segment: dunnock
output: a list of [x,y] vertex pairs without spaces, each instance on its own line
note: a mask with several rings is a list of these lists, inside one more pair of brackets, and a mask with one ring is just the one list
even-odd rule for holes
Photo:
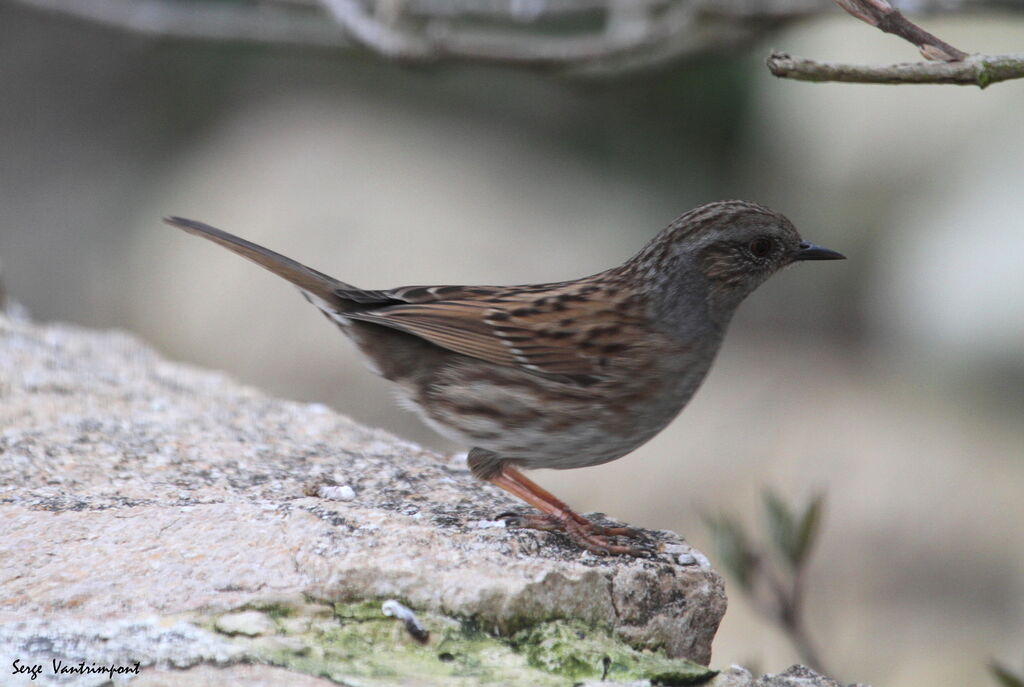
[[740,200],[706,204],[681,215],[624,264],[581,279],[548,284],[509,286],[415,286],[364,291],[255,244],[196,221],[173,217],[165,222],[215,242],[251,260],[298,286],[302,294],[354,341],[378,374],[398,384],[404,401],[437,431],[471,448],[467,461],[473,474],[512,493],[538,509],[540,514],[508,516],[509,526],[563,531],[584,548],[596,553],[639,555],[645,548],[613,543],[608,537],[638,535],[631,528],[606,528],[590,522],[519,472],[519,467],[566,469],[600,464],[622,457],[654,436],[680,412],[704,379],[737,305],[775,271],[795,261],[842,259],[837,252],[802,241],[789,219],[764,207]]

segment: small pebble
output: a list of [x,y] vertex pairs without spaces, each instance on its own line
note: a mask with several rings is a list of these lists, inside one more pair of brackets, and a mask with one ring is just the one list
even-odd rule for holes
[[391,617],[395,617],[403,621],[406,629],[412,637],[421,643],[426,643],[429,638],[429,633],[419,622],[412,610],[395,600],[389,599],[383,603],[381,608],[383,615]]
[[316,495],[321,498],[332,500],[347,501],[351,501],[355,499],[356,495],[351,486],[347,485],[332,486],[322,485],[316,489]]
[[461,467],[466,467],[468,464],[468,452],[456,452],[448,456],[449,463]]
[[711,564],[708,558],[700,552],[692,549],[690,553],[679,555],[679,561],[680,565],[694,565],[703,568],[710,568]]

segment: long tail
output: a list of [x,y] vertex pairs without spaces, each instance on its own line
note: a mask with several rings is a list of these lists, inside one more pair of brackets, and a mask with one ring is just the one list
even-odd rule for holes
[[315,304],[328,306],[322,309],[343,313],[348,300],[338,295],[339,291],[359,291],[355,287],[305,266],[296,261],[254,243],[200,222],[179,217],[166,217],[163,221],[167,224],[212,241],[261,266],[292,283],[308,295]]

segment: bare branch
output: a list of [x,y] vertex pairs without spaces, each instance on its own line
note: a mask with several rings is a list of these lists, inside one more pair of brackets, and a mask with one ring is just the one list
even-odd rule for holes
[[359,42],[365,46],[386,57],[406,59],[424,59],[434,57],[435,51],[423,37],[402,31],[394,26],[391,16],[382,21],[370,15],[359,0],[322,0],[322,3],[334,20]]
[[[736,51],[784,24],[828,11],[831,0],[516,0],[7,0],[30,8],[156,38],[320,49],[346,53],[364,51],[405,62],[487,62],[595,77],[647,69],[699,55]],[[960,12],[1005,7],[1010,0],[914,0],[920,12]],[[881,2],[885,0],[841,0],[845,2]]]
[[250,43],[283,46],[298,46],[318,48],[352,48],[355,44],[338,27],[324,20],[322,14],[300,6],[299,2],[286,1],[253,5],[219,2],[184,3],[167,0],[77,0],[71,3],[64,0],[17,0],[21,4],[36,9],[112,27],[134,33],[156,37],[196,39],[218,42]]
[[971,55],[959,62],[924,62],[866,66],[821,62],[805,58],[791,56],[782,52],[774,52],[768,58],[767,65],[772,74],[779,77],[805,81],[886,84],[947,84],[972,85],[984,88],[994,83],[1013,79],[1024,78],[1024,53],[1001,55]]
[[944,84],[973,85],[984,88],[994,83],[1024,77],[1024,54],[989,55],[965,53],[921,28],[906,18],[886,0],[833,0],[836,4],[853,16],[885,32],[896,35],[916,45],[929,62],[886,65],[856,65],[821,62],[806,58],[794,57],[784,52],[773,52],[766,62],[772,74],[778,77],[805,81],[886,84]]
[[647,8],[659,2],[642,3],[632,7],[635,11],[629,21],[615,22],[618,16],[614,11],[609,14],[605,30],[574,35],[531,35],[493,27],[459,26],[446,19],[436,18],[420,30],[408,29],[393,17],[384,19],[371,15],[359,0],[320,0],[332,16],[347,32],[374,52],[398,59],[419,60],[459,59],[480,62],[512,63],[532,67],[572,67],[598,60],[611,59],[646,49],[666,41],[673,35],[686,32],[689,28],[693,4],[681,3],[665,10],[656,21],[646,21]]
[[963,60],[969,54],[956,48],[916,25],[889,4],[888,0],[834,0],[836,4],[853,16],[883,31],[900,37],[917,46],[926,59],[950,62]]

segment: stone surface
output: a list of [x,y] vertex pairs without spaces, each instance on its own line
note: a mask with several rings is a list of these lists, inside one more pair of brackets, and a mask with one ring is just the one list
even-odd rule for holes
[[284,685],[291,687],[334,687],[337,683],[330,680],[296,673],[280,668],[262,665],[234,665],[221,668],[206,666],[198,666],[185,670],[163,669],[153,669],[131,682],[131,687],[223,687],[230,686],[259,687],[280,687]]
[[[147,674],[151,665],[177,669],[203,664],[222,666],[246,660],[245,649],[190,622],[152,617],[136,619],[106,620],[61,617],[51,613],[52,618],[0,624],[0,654],[3,685],[57,684],[78,687],[97,687],[108,684],[113,675],[98,671],[111,666],[127,671],[113,678],[119,681]],[[56,673],[54,663],[59,662],[73,669],[83,663],[90,672]],[[21,669],[36,667],[36,678]]]
[[214,626],[217,631],[229,635],[242,635],[250,637],[272,634],[276,634],[277,630],[275,623],[264,613],[254,610],[228,613],[221,616],[215,621]]
[[[498,642],[533,672],[563,660],[550,653],[537,659],[518,651],[510,638],[541,643],[578,626],[594,641],[615,643],[622,656],[686,657],[707,664],[712,638],[726,606],[721,580],[701,554],[669,532],[650,532],[663,551],[649,560],[598,557],[581,551],[557,534],[507,530],[492,519],[496,513],[524,507],[498,490],[473,480],[461,461],[446,459],[380,432],[357,425],[322,406],[275,400],[217,374],[167,362],[130,336],[0,318],[0,528],[4,534],[0,571],[0,660],[11,666],[9,655],[49,660],[50,653],[100,663],[133,660],[164,668],[263,660],[319,675],[324,663],[293,661],[323,650],[309,642],[309,633],[329,635],[349,626],[333,605],[371,601],[381,620],[380,601],[393,597],[423,616],[434,636],[462,641],[469,630]],[[264,612],[255,622],[266,630],[274,622],[277,636],[253,638],[224,634],[225,613]],[[352,500],[315,497],[323,486],[349,486]],[[388,618],[388,637],[402,637],[401,624]],[[142,642],[119,647],[106,634]],[[179,649],[179,654],[149,651],[148,645]]]
[[[756,678],[747,670],[739,666],[732,666],[721,672],[712,680],[708,683],[708,687],[844,687],[841,684],[830,678],[821,675],[804,665],[795,665],[781,673],[764,675]],[[867,687],[866,685],[852,684],[847,687]]]
[[[781,673],[764,675],[751,682],[749,687],[844,687],[843,684],[817,673],[813,670],[803,665],[795,665]],[[869,687],[861,683],[851,684],[845,687]]]
[[[301,597],[281,597],[245,611],[222,614],[189,613],[187,621],[162,618],[135,620],[35,621],[0,625],[0,652],[19,673],[0,684],[55,684],[91,687],[106,686],[111,677],[104,668],[115,668],[114,680],[163,680],[178,684],[205,683],[209,672],[192,670],[207,665],[224,668],[244,663],[268,664],[288,670],[275,678],[278,685],[293,685],[286,676],[297,676],[295,684],[306,685],[305,676],[324,677],[338,684],[372,687],[413,684],[423,687],[475,687],[481,685],[520,685],[534,687],[558,687],[587,678],[604,677],[609,687],[628,681],[664,684],[692,684],[711,678],[714,672],[683,659],[668,659],[662,653],[635,649],[613,637],[607,630],[572,621],[544,621],[504,638],[480,631],[474,624],[437,613],[421,612],[417,618],[430,635],[413,637],[402,623],[385,616],[378,601],[330,604],[304,601]],[[51,666],[57,660],[72,671],[56,674]],[[21,671],[36,668],[38,683]],[[239,628],[259,628],[261,633],[238,632]],[[80,664],[89,670],[74,672]]]

